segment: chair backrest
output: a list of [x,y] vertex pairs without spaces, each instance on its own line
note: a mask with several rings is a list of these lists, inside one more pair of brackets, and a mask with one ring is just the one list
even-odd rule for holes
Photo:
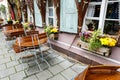
[[32,30],[25,33],[28,35],[39,34],[39,31]]
[[19,23],[20,24],[15,24],[13,25],[15,29],[16,28],[23,28],[23,25]]
[[4,26],[2,27],[12,26],[12,24],[6,24],[1,26]]
[[2,27],[3,32],[4,31],[11,30],[13,29],[12,25],[10,26]]

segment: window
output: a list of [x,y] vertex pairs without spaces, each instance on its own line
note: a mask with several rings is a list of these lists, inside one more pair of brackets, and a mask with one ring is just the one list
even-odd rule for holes
[[47,18],[46,16],[47,20],[46,18],[47,22],[46,21],[47,25],[51,25],[55,26],[55,12],[54,14],[55,10],[54,12],[54,6],[52,0],[48,0],[47,3]]
[[99,22],[100,18],[100,13],[101,5],[102,1],[100,0],[91,0],[91,2],[89,4],[86,14],[83,25],[85,27],[82,27],[82,31],[89,30],[93,30],[98,29]]
[[109,34],[117,34],[118,30],[119,32],[119,26],[120,28],[119,23],[120,25],[120,19],[119,21],[120,17],[119,19],[120,14],[118,13],[120,13],[119,10],[120,6],[119,8],[120,2],[120,1],[116,0],[109,0],[107,3],[108,6],[107,7],[105,20],[104,31],[104,33]]
[[[91,0],[90,4],[89,4],[87,12],[85,18],[84,17],[83,29],[82,29],[83,31],[87,29],[90,30],[92,30],[88,28],[90,27],[91,28],[89,24],[93,24],[91,26],[95,28],[93,29],[101,29],[103,33],[109,34],[113,34],[117,33],[120,27],[119,24],[120,26],[120,0]],[[85,27],[86,25],[87,27],[87,28]]]

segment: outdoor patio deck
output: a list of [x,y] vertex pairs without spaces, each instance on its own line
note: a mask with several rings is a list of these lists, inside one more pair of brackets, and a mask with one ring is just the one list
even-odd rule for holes
[[[40,63],[41,66],[43,70],[44,71],[39,71],[38,68],[35,64],[33,64],[29,65],[32,66],[27,70],[28,66],[28,64],[25,63],[24,66],[25,69],[23,71],[22,64],[14,59],[14,54],[15,54],[13,50],[12,50],[8,52],[8,50],[7,46],[10,46],[5,44],[7,42],[4,40],[4,36],[1,31],[0,33],[0,80],[71,80],[72,76],[73,77],[82,71],[87,66],[85,65],[70,58],[69,58],[66,56],[56,51],[54,52],[56,53],[51,53],[54,55],[48,54],[49,56],[47,58],[47,59],[49,62],[51,66],[52,67],[48,68],[47,64],[43,63]],[[37,72],[35,71],[38,71],[40,72],[35,73]],[[49,52],[51,52],[50,50]]]
[[[98,54],[96,54],[92,52],[82,49],[77,46],[77,43],[79,39],[79,37],[78,37],[74,40],[75,37],[75,34],[66,33],[62,32],[60,32],[59,35],[59,39],[57,40],[53,40],[51,41],[54,47],[54,49],[67,55],[68,56],[73,58],[77,60],[86,64],[95,65],[103,64],[106,65],[120,65],[120,57],[119,55],[120,51],[120,47],[114,47],[112,48],[112,52],[110,56],[108,57],[102,56]],[[43,28],[39,28],[36,30],[39,30],[41,33],[43,30]],[[73,44],[71,43],[73,42]],[[75,42],[72,41],[75,40],[73,41]]]

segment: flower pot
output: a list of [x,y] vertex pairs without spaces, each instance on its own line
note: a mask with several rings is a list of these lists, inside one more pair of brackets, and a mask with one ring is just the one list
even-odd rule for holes
[[58,40],[58,35],[60,34],[57,33],[55,34],[54,35],[54,40]]
[[50,34],[49,37],[49,38],[54,40],[58,40],[58,33],[54,34]]
[[8,24],[13,24],[13,21],[8,21],[7,20]]

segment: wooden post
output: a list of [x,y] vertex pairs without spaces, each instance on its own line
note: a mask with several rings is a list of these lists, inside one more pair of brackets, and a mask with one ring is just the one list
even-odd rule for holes
[[82,27],[84,18],[88,7],[89,2],[91,1],[89,0],[81,0],[81,2],[78,2],[78,0],[75,0],[77,6],[78,12],[78,34],[80,32]]

